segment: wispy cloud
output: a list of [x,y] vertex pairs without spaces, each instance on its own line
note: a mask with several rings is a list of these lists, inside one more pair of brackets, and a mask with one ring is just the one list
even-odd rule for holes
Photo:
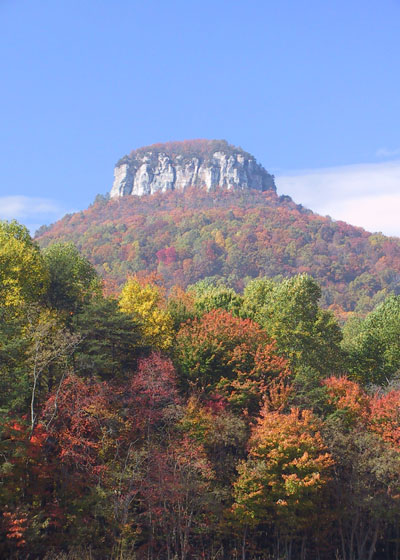
[[323,215],[329,215],[333,218],[343,220],[371,231],[381,231],[386,234],[400,236],[400,160],[382,163],[354,165],[331,168],[293,172],[276,177],[277,186],[280,193],[290,195],[296,201]]
[[65,210],[58,202],[51,199],[23,196],[19,194],[14,196],[6,196],[0,197],[0,219],[4,219],[8,220],[15,219],[23,223],[29,228],[32,234],[42,223],[49,223],[58,219],[65,214]]
[[381,148],[376,151],[376,157],[389,158],[395,158],[400,156],[400,148],[390,149],[388,149],[384,147]]

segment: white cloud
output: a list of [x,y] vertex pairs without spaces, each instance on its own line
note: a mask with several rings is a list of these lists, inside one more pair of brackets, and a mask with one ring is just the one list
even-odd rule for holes
[[65,211],[58,202],[50,199],[34,197],[30,197],[19,195],[7,196],[0,197],[0,219],[4,219],[8,220],[15,219],[24,224],[29,228],[32,234],[41,224],[51,222],[57,220],[65,214]]
[[400,160],[382,163],[365,164],[292,172],[276,177],[278,191],[282,194],[288,194],[296,201],[318,213],[362,227],[370,231],[381,231],[386,234],[400,236]]
[[0,197],[0,217],[3,219],[13,219],[24,218],[37,215],[38,214],[58,214],[61,210],[60,206],[54,201],[49,199],[23,196],[7,196],[3,197]]

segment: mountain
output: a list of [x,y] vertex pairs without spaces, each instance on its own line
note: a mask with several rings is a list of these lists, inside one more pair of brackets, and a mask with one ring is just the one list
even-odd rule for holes
[[118,162],[109,200],[101,196],[85,211],[71,214],[49,227],[40,228],[37,238],[42,247],[57,241],[72,241],[95,265],[112,290],[123,284],[129,274],[156,271],[163,276],[168,289],[177,284],[185,287],[205,277],[223,278],[236,289],[242,289],[248,279],[260,276],[276,277],[307,273],[317,279],[323,289],[322,305],[344,312],[355,310],[366,312],[391,292],[400,293],[400,239],[367,232],[361,228],[320,216],[292,201],[290,197],[277,195],[273,178],[251,155],[222,141],[197,140],[154,145],[136,150]]
[[218,187],[229,189],[255,189],[261,191],[276,190],[273,177],[260,165],[256,162],[255,158],[241,149],[230,145],[224,140],[194,140],[183,142],[172,142],[145,147],[134,151],[120,160],[114,169],[114,183],[110,194],[111,198],[129,195],[145,195],[172,190],[184,191],[187,187],[205,187],[208,192]]

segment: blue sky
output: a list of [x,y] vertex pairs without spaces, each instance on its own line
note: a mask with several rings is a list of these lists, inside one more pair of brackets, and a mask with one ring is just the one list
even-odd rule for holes
[[0,71],[2,77],[0,143],[0,217],[18,219],[32,228],[53,221],[65,212],[84,209],[97,195],[111,189],[114,162],[133,148],[162,141],[195,138],[224,138],[250,152],[277,177],[278,189],[315,210],[371,229],[399,235],[400,193],[400,33],[400,0],[271,1],[201,0],[130,0],[0,0]]

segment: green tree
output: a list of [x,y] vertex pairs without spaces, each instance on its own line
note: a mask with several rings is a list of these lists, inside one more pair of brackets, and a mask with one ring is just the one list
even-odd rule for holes
[[0,397],[0,407],[5,414],[12,410],[28,415],[32,427],[36,424],[38,406],[48,392],[54,388],[64,376],[68,368],[69,358],[79,341],[79,335],[71,333],[65,326],[62,320],[55,311],[33,304],[24,309],[24,315],[20,314],[10,320],[3,323],[0,328],[0,381],[3,391]]
[[269,278],[265,277],[252,280],[245,287],[243,295],[243,302],[241,314],[243,317],[247,317],[259,323],[261,323],[263,319],[263,315],[262,311],[266,303],[271,300],[272,293],[276,287],[276,282]]
[[82,311],[74,316],[71,326],[80,337],[81,341],[74,354],[74,368],[78,375],[99,377],[103,379],[112,379],[116,377],[124,377],[134,369],[139,350],[142,343],[140,337],[140,327],[133,317],[121,311],[116,300],[100,297],[95,299],[83,307]]
[[45,262],[49,271],[49,277],[50,281],[47,293],[47,300],[50,306],[61,311],[76,312],[95,295],[98,295],[101,289],[101,284],[99,278],[95,269],[87,259],[81,255],[76,247],[71,243],[55,243],[43,251]]
[[387,384],[400,369],[400,296],[391,295],[385,301],[380,304],[363,320],[355,318],[349,321],[344,328],[344,339],[343,344],[350,357],[350,370],[353,377],[364,383],[373,383],[381,385]]
[[215,309],[223,309],[231,313],[235,316],[239,315],[242,302],[242,297],[237,294],[233,289],[226,286],[221,283],[216,282],[211,279],[204,279],[189,287],[188,289],[188,293],[194,295],[194,301],[195,309],[198,315],[201,315]]
[[267,332],[271,338],[276,340],[278,349],[289,359],[291,366],[295,369],[306,366],[315,368],[324,373],[340,371],[343,366],[343,357],[340,345],[342,337],[340,328],[332,313],[322,309],[317,305],[321,295],[320,288],[313,278],[307,275],[299,275],[294,277],[286,279],[279,283],[275,283],[268,279],[258,279],[249,283],[244,292],[243,312],[258,322]]
[[28,341],[25,331],[26,323],[26,318],[23,313],[15,315],[12,309],[3,305],[0,308],[0,415],[6,415],[12,409],[26,412],[27,396],[29,393],[29,381],[25,364]]

